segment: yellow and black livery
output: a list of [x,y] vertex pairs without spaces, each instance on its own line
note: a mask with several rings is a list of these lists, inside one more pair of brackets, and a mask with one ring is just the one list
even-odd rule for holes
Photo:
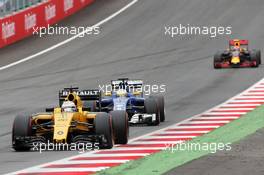
[[[109,149],[113,147],[114,144],[126,144],[128,140],[128,120],[126,111],[119,111],[109,114],[100,111],[100,107],[96,107],[96,102],[100,101],[101,97],[101,92],[98,90],[80,90],[77,88],[66,88],[59,92],[59,106],[54,108],[47,108],[46,111],[29,115],[17,115],[13,123],[12,140],[12,146],[17,151],[23,151],[30,150],[33,146],[34,142],[53,143],[69,143],[67,144],[76,143],[97,143],[100,148],[105,148]],[[63,102],[73,102],[76,107],[76,111],[64,111],[62,107]]]

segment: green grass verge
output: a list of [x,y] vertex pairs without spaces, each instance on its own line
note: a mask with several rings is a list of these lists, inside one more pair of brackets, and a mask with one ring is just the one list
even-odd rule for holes
[[[182,151],[180,150],[172,152],[171,150],[165,150],[160,152],[143,158],[138,160],[128,162],[120,166],[114,167],[98,173],[100,175],[131,175],[140,174],[149,175],[162,174],[174,168],[184,164],[190,161],[201,157],[205,155],[210,154],[210,151],[187,151],[189,150]],[[259,129],[264,127],[264,106],[261,106],[253,111],[238,119],[205,135],[195,138],[188,143],[197,143],[201,144],[208,143],[232,143],[236,142],[249,135],[255,133]]]

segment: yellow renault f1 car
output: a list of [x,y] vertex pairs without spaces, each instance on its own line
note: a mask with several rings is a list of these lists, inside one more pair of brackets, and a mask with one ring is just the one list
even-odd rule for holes
[[77,88],[66,88],[59,92],[60,106],[55,108],[47,108],[45,112],[38,113],[30,115],[18,115],[15,119],[13,124],[12,139],[12,146],[17,151],[27,151],[31,149],[34,143],[65,143],[69,144],[76,143],[97,143],[99,148],[104,148],[108,149],[112,148],[114,144],[126,144],[128,140],[128,119],[126,111],[114,111],[109,114],[102,112],[88,112],[94,109],[92,105],[96,105],[96,101],[100,100],[101,96],[101,92],[97,90],[83,90],[81,91]]
[[218,51],[214,56],[214,67],[215,69],[224,68],[230,68],[253,67],[258,67],[261,63],[261,51],[259,50],[249,50],[248,44],[248,40],[243,40],[235,39],[229,41],[229,47],[227,50],[223,51]]

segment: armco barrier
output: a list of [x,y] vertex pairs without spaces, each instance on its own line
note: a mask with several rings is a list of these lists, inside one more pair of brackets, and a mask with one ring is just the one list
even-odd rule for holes
[[51,0],[44,2],[13,14],[0,19],[1,26],[0,27],[0,48],[6,46],[22,39],[29,36],[34,32],[33,28],[42,27],[46,27],[53,24],[58,22],[64,18],[76,12],[95,1],[96,0]]

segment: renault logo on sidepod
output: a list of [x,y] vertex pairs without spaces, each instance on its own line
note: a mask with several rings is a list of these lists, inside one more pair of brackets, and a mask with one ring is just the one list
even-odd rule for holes
[[57,134],[59,135],[61,135],[65,132],[61,131],[58,131]]

